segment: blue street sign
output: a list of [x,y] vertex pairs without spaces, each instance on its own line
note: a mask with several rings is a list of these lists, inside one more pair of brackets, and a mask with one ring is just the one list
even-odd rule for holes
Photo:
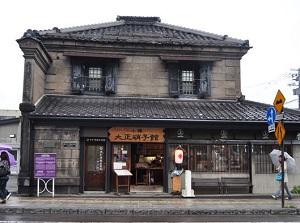
[[276,111],[274,107],[270,107],[267,111],[266,119],[269,125],[275,124],[274,123],[276,119]]

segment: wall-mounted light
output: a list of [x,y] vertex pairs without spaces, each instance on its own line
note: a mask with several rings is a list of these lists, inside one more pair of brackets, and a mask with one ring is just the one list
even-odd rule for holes
[[12,138],[16,138],[16,134],[10,134],[9,137]]

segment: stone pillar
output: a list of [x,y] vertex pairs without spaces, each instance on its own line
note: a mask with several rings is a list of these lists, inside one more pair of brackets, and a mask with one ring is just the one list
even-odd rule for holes
[[182,196],[185,197],[195,197],[194,192],[193,188],[192,190],[191,179],[191,171],[189,170],[185,170],[185,189],[182,190]]
[[18,179],[18,194],[29,194],[32,192],[34,179],[33,173],[34,165],[34,154],[33,135],[34,133],[31,120],[29,118],[31,112],[35,110],[35,106],[34,103],[44,94],[44,85],[39,84],[45,79],[43,78],[38,79],[41,73],[45,75],[52,62],[52,59],[47,50],[40,40],[38,40],[39,35],[37,31],[27,30],[23,37],[17,40],[20,48],[24,54],[25,62],[24,72],[23,93],[22,103],[18,106],[22,114],[21,119],[21,132],[20,155],[20,169]]
[[30,102],[24,102],[19,105],[19,108],[22,114],[21,119],[21,134],[20,157],[20,169],[18,177],[18,194],[25,194],[29,195],[32,191],[31,192],[32,186],[32,181],[34,180],[33,175],[33,162],[34,164],[33,156],[33,152],[31,132],[31,123],[29,117],[29,113],[35,110],[35,106]]

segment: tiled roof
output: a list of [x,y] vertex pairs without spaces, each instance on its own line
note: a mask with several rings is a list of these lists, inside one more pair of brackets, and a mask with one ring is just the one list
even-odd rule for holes
[[[48,118],[63,117],[70,118],[117,119],[132,120],[136,119],[157,120],[175,120],[220,121],[233,122],[231,121],[252,122],[266,122],[266,113],[270,105],[263,104],[255,102],[247,101],[240,102],[236,101],[223,101],[201,100],[164,99],[127,98],[117,98],[89,96],[73,96],[51,95],[45,95],[36,106],[36,110],[30,114],[34,117],[43,117]],[[300,123],[300,112],[292,109],[285,109],[285,114],[284,118],[285,122],[296,122]]]
[[51,30],[45,30],[41,31],[33,30],[29,30],[24,33],[23,37],[33,37],[40,40],[47,39],[57,39],[70,40],[89,41],[107,43],[140,43],[151,44],[184,45],[222,47],[236,47],[249,49],[249,40],[242,40],[231,38],[226,35],[218,35],[193,29],[161,23],[160,17],[145,17],[123,16],[118,16],[115,22],[104,23],[66,28],[58,28],[56,27]]

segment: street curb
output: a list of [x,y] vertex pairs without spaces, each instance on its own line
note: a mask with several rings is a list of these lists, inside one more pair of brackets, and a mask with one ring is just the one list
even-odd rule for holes
[[225,215],[284,215],[300,215],[300,209],[293,208],[275,209],[272,210],[268,209],[262,209],[240,210],[230,210],[226,209],[214,210],[209,209],[205,210],[199,210],[177,209],[178,210],[170,209],[134,209],[72,209],[40,208],[4,208],[6,207],[0,209],[0,214],[49,214],[80,215],[121,215],[142,216],[153,215],[157,216],[172,215]]
[[[259,195],[249,194],[227,194],[221,195],[223,194],[210,195],[206,194],[202,195],[195,195],[195,197],[190,197],[186,198],[181,196],[182,195],[173,195],[165,193],[157,194],[134,194],[134,193],[127,195],[129,194],[124,194],[116,195],[113,193],[104,193],[102,194],[55,194],[55,198],[76,198],[80,199],[95,198],[113,198],[136,199],[189,199],[210,199],[214,200],[219,199],[246,199],[244,200],[253,199],[266,199],[273,200],[273,198],[268,194],[269,195],[263,194]],[[26,194],[19,194],[15,192],[11,193],[16,197],[38,197],[36,196],[29,196]],[[50,198],[53,196],[49,194],[41,194],[40,197],[43,198]],[[293,194],[293,199],[300,199],[300,195],[298,194]],[[278,199],[279,200],[282,198]]]

